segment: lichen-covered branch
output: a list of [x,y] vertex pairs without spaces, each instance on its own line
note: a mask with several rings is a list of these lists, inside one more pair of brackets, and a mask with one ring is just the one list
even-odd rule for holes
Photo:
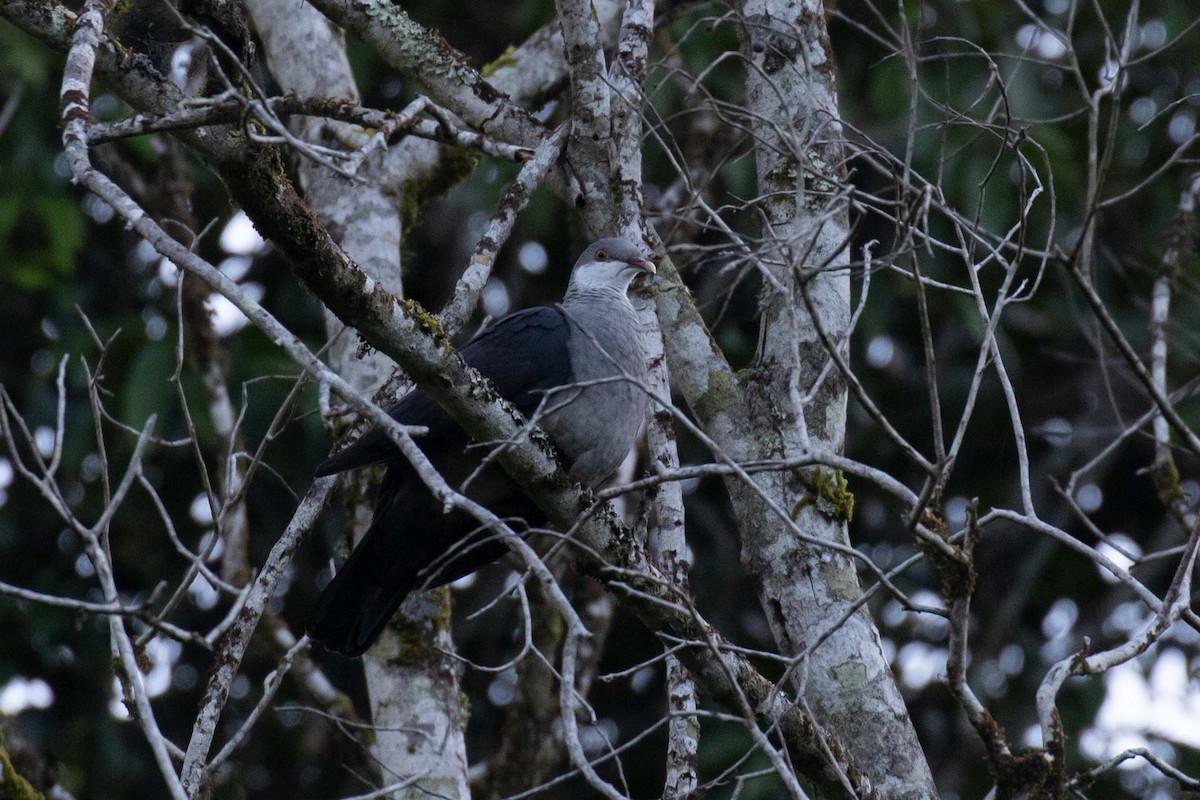
[[[386,784],[390,776],[415,776],[419,779],[396,796],[424,796],[428,792],[455,797],[467,796],[467,765],[464,729],[467,714],[460,701],[459,673],[444,651],[453,651],[445,589],[405,605],[377,648],[364,656],[363,664],[376,734],[376,750]],[[399,295],[402,289],[399,244],[402,233],[400,211],[387,195],[381,181],[382,153],[366,159],[359,185],[315,162],[301,159],[301,182],[308,201],[328,229],[339,232],[339,244],[372,279]],[[286,91],[312,90],[322,94],[357,99],[359,94],[346,57],[343,38],[320,13],[306,4],[297,9],[280,0],[253,0],[247,5],[264,40],[264,48],[273,74]],[[357,337],[342,331],[342,323],[329,315],[327,328],[332,339],[331,365],[366,396],[374,392],[390,373],[394,363],[381,353],[358,353]],[[367,510],[373,498],[370,473],[359,473],[346,482],[345,493],[360,512],[350,516],[348,536],[353,545],[366,532]],[[300,124],[306,140],[344,142],[364,138],[349,125],[309,120]],[[396,655],[395,649],[410,642],[417,644]]]
[[474,127],[503,141],[534,147],[547,133],[539,122],[496,89],[438,34],[418,24],[399,6],[386,0],[314,0],[313,5],[331,20],[359,36],[371,45],[393,66],[419,81],[433,98]]

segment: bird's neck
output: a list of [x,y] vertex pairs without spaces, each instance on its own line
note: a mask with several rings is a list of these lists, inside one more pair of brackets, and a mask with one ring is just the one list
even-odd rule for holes
[[612,283],[591,283],[576,281],[569,285],[564,297],[563,305],[567,307],[579,302],[592,302],[599,300],[610,302],[617,300],[630,306],[627,294],[628,282],[623,285],[616,285]]

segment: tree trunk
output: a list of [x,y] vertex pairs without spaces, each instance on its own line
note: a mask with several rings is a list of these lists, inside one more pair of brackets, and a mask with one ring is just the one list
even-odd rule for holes
[[[452,650],[449,591],[445,588],[408,600],[377,646],[362,657],[373,721],[378,730],[375,740],[385,785],[414,778],[412,785],[395,793],[393,797],[469,797],[464,730],[467,715],[461,704],[458,667],[443,651]],[[365,180],[354,183],[309,160],[299,159],[301,184],[307,200],[344,249],[372,279],[397,296],[401,296],[400,265],[401,220],[395,204],[382,192],[381,157],[370,158],[359,173]],[[270,68],[282,87],[303,96],[359,97],[340,36],[314,8],[281,0],[250,0],[249,7],[264,44]],[[363,394],[372,395],[395,367],[391,360],[375,351],[359,357],[359,337],[327,313],[329,336],[338,337],[330,350],[330,364]],[[358,542],[369,524],[372,480],[369,471],[350,476],[345,497],[354,512],[350,520],[352,542]],[[350,125],[320,120],[306,120],[301,134],[306,141],[362,138]]]

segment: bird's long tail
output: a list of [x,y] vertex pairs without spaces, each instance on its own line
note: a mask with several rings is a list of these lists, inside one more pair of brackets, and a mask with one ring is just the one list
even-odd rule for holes
[[387,533],[377,529],[377,520],[320,595],[306,623],[308,637],[331,651],[353,658],[365,652],[375,641],[417,581],[416,571],[393,571],[380,575],[380,559],[386,546]]
[[[501,557],[508,550],[500,538],[459,509],[445,515],[431,493],[412,475],[396,465],[389,469],[379,490],[380,500],[368,531],[319,597],[305,626],[309,638],[330,650],[352,658],[361,655],[373,644],[408,594],[444,585]],[[519,494],[491,502],[492,510],[522,532],[529,523],[538,524],[544,517],[530,501]]]

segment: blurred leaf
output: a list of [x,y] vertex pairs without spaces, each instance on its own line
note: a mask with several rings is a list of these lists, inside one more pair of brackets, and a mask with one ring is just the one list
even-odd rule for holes
[[139,348],[135,354],[124,384],[119,393],[121,404],[121,421],[133,427],[141,427],[151,413],[162,413],[163,395],[171,391],[169,379],[174,370],[174,358],[173,347],[165,340],[158,342],[150,342]]
[[14,27],[6,21],[0,20],[0,63],[4,67],[0,72],[0,89],[9,92],[17,81],[24,83],[26,90],[40,90],[51,81],[51,65],[57,65],[58,57],[48,59],[45,49],[28,36]]
[[21,202],[10,199],[0,201],[0,257],[8,267],[2,274],[21,289],[36,290],[48,288],[58,279],[69,277],[74,273],[76,256],[85,241],[86,220],[76,201],[70,198],[43,195]]

